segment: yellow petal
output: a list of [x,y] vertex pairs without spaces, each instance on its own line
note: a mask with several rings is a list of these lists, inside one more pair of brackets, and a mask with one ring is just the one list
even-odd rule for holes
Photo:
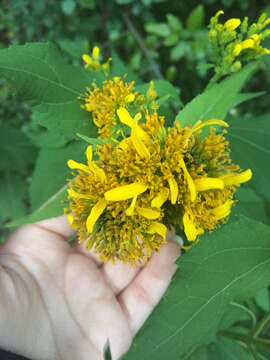
[[202,229],[200,229],[198,230],[195,225],[188,213],[185,213],[183,217],[184,233],[185,231],[186,236],[189,241],[193,241],[196,239],[197,235],[202,233]]
[[151,207],[155,207],[159,208],[165,203],[169,196],[169,189],[165,188],[163,188],[158,194],[155,198],[152,199],[151,203]]
[[108,201],[120,201],[129,199],[139,195],[147,190],[148,186],[144,184],[137,182],[138,183],[134,183],[117,187],[106,192],[105,193],[105,199]]
[[250,38],[256,41],[260,40],[261,36],[257,34],[254,34],[250,36]]
[[116,111],[120,121],[131,128],[135,125],[136,121],[132,118],[126,109],[122,107],[121,107]]
[[75,169],[79,169],[84,171],[88,173],[90,172],[89,167],[84,164],[79,163],[73,160],[68,160],[67,165],[70,167],[68,168]]
[[74,198],[87,199],[92,199],[92,195],[88,194],[82,194],[78,193],[72,189],[68,189],[67,191],[70,198]]
[[231,207],[234,202],[233,200],[227,200],[224,204],[213,209],[212,212],[215,216],[217,221],[228,216],[229,215],[231,211]]
[[252,176],[252,171],[250,169],[238,174],[230,174],[224,175],[220,177],[227,186],[234,185],[246,182],[250,180]]
[[224,187],[224,183],[222,179],[218,178],[207,177],[203,177],[201,178],[193,180],[197,191],[204,191],[212,189],[223,189]]
[[99,51],[100,53],[99,47],[95,46],[94,47],[92,52],[92,56],[94,60],[98,60],[97,59],[99,55]]
[[242,50],[242,46],[240,44],[236,44],[234,47],[233,54],[234,56],[238,56]]
[[136,211],[142,216],[148,219],[156,219],[160,217],[160,211],[151,209],[152,208],[136,207]]
[[68,223],[69,221],[70,226],[72,226],[74,222],[74,219],[72,215],[70,214],[68,214],[67,217]]
[[147,231],[147,233],[152,234],[156,233],[160,235],[161,235],[164,240],[166,239],[167,228],[164,224],[157,222],[153,222],[149,227]]
[[224,26],[227,31],[230,32],[231,32],[237,28],[241,23],[240,19],[238,18],[232,18],[225,22]]
[[126,213],[127,216],[132,216],[134,214],[134,210],[137,198],[137,196],[133,197],[133,198],[129,207],[127,208]]
[[95,162],[94,163],[93,161],[89,163],[89,168],[93,173],[97,181],[104,182],[106,180],[106,176],[104,170],[98,166]]
[[126,150],[128,147],[130,143],[131,139],[129,136],[128,138],[124,138],[117,146],[118,147],[122,149],[122,150]]
[[[217,119],[211,119],[201,123],[203,122],[199,121],[194,125],[196,126],[192,129],[192,133],[193,132],[197,131],[205,126],[212,125],[218,125],[226,127],[230,127],[229,126],[225,121]],[[198,124],[197,126],[195,125]]]
[[224,11],[223,10],[219,10],[216,14],[215,17],[218,17],[222,14],[224,14]]
[[[146,158],[149,159],[150,157],[150,153],[148,149],[144,143],[141,139],[141,134],[138,125],[136,125],[132,127],[131,132],[131,139],[134,146],[137,152],[142,158]],[[143,131],[142,128],[141,130]]]
[[255,44],[254,40],[252,39],[246,39],[248,40],[243,40],[245,41],[241,42],[241,45],[242,49],[253,48]]
[[135,98],[135,95],[131,93],[132,94],[130,94],[125,97],[125,101],[128,102],[133,102]]
[[170,178],[169,180],[168,178],[168,181],[170,189],[170,200],[172,204],[175,204],[177,200],[178,192],[178,186],[176,180],[174,178]]
[[107,201],[103,198],[99,200],[92,209],[87,219],[86,223],[87,231],[90,233],[92,233],[93,228],[96,222],[106,208],[107,202]]
[[83,61],[88,65],[92,65],[93,63],[93,61],[89,55],[85,54],[83,54],[82,57]]
[[196,189],[194,182],[189,173],[186,167],[185,163],[183,159],[181,159],[181,166],[184,172],[185,179],[187,180],[188,186],[190,193],[190,197],[192,202],[195,201],[196,197],[197,194]]
[[92,161],[92,147],[90,144],[87,148],[86,153],[87,158],[88,162],[88,163]]

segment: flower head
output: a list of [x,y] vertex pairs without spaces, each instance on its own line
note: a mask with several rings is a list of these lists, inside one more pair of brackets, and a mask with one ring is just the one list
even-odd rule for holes
[[[71,160],[67,163],[70,167],[78,172],[69,189],[70,211],[74,214],[70,217],[71,225],[79,231],[79,241],[87,240],[87,248],[93,248],[104,261],[119,259],[132,264],[143,263],[151,256],[152,251],[158,251],[166,241],[166,230],[177,223],[182,227],[189,241],[195,242],[204,231],[214,229],[218,222],[225,222],[234,203],[233,196],[236,186],[252,177],[250,170],[242,173],[237,165],[232,164],[229,154],[228,142],[222,133],[216,134],[213,125],[228,126],[224,121],[212,119],[203,123],[199,121],[193,126],[182,127],[176,122],[174,128],[164,129],[164,119],[155,112],[131,116],[125,107],[119,107],[116,112],[120,122],[128,135],[116,144],[109,143],[99,146],[96,153],[98,160],[92,160],[92,147],[87,148],[87,165],[77,163]],[[202,128],[210,126],[210,131],[204,139],[200,138]]]
[[101,64],[99,60],[100,51],[99,47],[95,46],[94,47],[92,51],[92,56],[87,55],[89,54],[84,54],[83,53],[82,58],[85,63],[85,68],[88,69],[98,71],[103,71],[107,74],[109,71],[111,59],[110,57],[105,63]]

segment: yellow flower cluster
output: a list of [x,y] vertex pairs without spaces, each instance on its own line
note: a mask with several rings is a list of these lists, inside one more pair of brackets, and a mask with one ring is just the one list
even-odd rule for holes
[[[203,122],[199,121],[193,126],[180,127],[179,123],[175,122],[175,128],[165,129],[164,118],[155,111],[151,113],[147,110],[131,115],[127,108],[116,102],[110,116],[116,116],[124,130],[119,133],[117,143],[106,143],[96,149],[97,160],[93,160],[92,147],[88,146],[86,153],[87,164],[78,163],[72,160],[68,160],[68,166],[77,173],[68,190],[70,211],[69,219],[71,226],[78,230],[79,242],[87,240],[87,247],[100,254],[100,259],[113,262],[117,259],[135,265],[147,261],[153,251],[158,251],[165,242],[167,229],[177,224],[181,226],[192,245],[205,230],[213,230],[219,221],[224,222],[231,211],[235,186],[247,181],[251,178],[251,170],[241,171],[237,165],[232,164],[229,154],[228,143],[223,133],[216,134],[214,125],[228,127],[227,123],[221,120],[213,119]],[[115,80],[107,83],[103,93],[115,88]],[[202,127],[211,128],[204,139],[200,138]],[[96,106],[95,117],[99,115]],[[97,91],[97,96],[101,96],[101,91]]]
[[261,41],[270,35],[270,30],[265,30],[266,26],[270,23],[270,18],[264,13],[260,16],[257,22],[248,26],[248,19],[246,16],[243,21],[237,18],[228,19],[224,24],[219,24],[219,17],[225,13],[221,10],[216,13],[216,15],[210,19],[208,38],[216,50],[217,58],[217,65],[215,69],[216,73],[223,75],[237,71],[242,67],[242,61],[248,61],[270,53],[268,49],[261,47]]
[[110,58],[104,63],[102,65],[98,59],[99,57],[100,51],[99,47],[95,46],[94,47],[92,51],[92,56],[87,55],[89,54],[84,54],[83,53],[82,58],[85,63],[85,68],[88,69],[98,71],[102,71],[106,73],[106,75],[109,71],[110,67],[110,63],[112,59]]

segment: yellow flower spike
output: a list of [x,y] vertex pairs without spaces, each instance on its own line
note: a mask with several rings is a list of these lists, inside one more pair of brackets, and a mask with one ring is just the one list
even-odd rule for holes
[[172,177],[173,178],[169,178],[168,181],[170,189],[170,200],[172,204],[175,204],[177,200],[178,192],[178,186],[176,180]]
[[236,29],[236,28],[240,26],[241,22],[239,18],[233,18],[228,20],[227,20],[224,25],[225,29],[229,32],[231,32]]
[[169,189],[165,188],[161,190],[156,197],[152,199],[151,203],[151,207],[159,208],[165,203],[169,196]]
[[231,207],[234,202],[233,200],[227,200],[224,204],[217,207],[212,210],[212,212],[217,220],[223,219],[229,215],[231,211]]
[[67,164],[69,168],[73,169],[77,169],[82,170],[88,173],[90,172],[90,171],[87,165],[79,163],[73,160],[68,160]]
[[100,52],[99,47],[95,46],[94,47],[92,51],[92,56],[94,60],[97,60]]
[[138,207],[136,207],[136,210],[138,214],[148,219],[156,219],[160,217],[161,215],[159,210],[154,210],[150,208]]
[[67,215],[67,219],[68,221],[70,226],[72,226],[74,222],[74,219],[72,215],[70,214]]
[[196,189],[194,182],[189,173],[186,167],[185,163],[183,159],[181,159],[180,163],[182,168],[184,172],[185,179],[187,180],[188,186],[190,193],[190,197],[192,202],[195,201],[196,197],[197,194]]
[[218,178],[207,177],[203,177],[201,178],[193,180],[197,191],[205,191],[213,189],[224,189],[224,182],[222,179]]
[[164,224],[157,222],[153,222],[149,227],[147,230],[148,235],[149,234],[154,234],[156,233],[159,234],[165,241],[167,232],[167,228]]
[[141,131],[143,132],[142,128],[140,132],[139,128],[140,129],[138,125],[136,125],[132,127],[131,132],[131,139],[134,146],[138,154],[143,158],[150,159],[150,153],[148,149],[144,143],[141,139]]
[[93,146],[89,145],[86,150],[86,155],[88,162],[88,164],[92,162],[92,147]]
[[130,127],[131,128],[135,125],[136,121],[134,120],[126,109],[122,107],[121,107],[116,111],[120,121],[124,124]]
[[204,230],[201,228],[199,228],[197,229],[194,223],[188,213],[186,212],[183,216],[183,221],[184,231],[186,236],[189,241],[194,241],[198,235],[199,235],[203,234]]
[[226,186],[237,185],[246,182],[250,180],[252,176],[252,172],[251,169],[249,169],[241,173],[235,174],[227,174],[220,177],[220,179],[222,179]]
[[99,200],[92,209],[87,219],[86,224],[87,231],[91,234],[93,230],[94,225],[105,209],[107,204],[107,201],[103,198]]
[[134,214],[134,210],[137,199],[137,196],[133,197],[133,198],[129,207],[126,211],[126,215],[128,216],[132,216]]
[[137,182],[138,183],[134,183],[117,187],[105,192],[104,196],[107,201],[120,201],[129,199],[139,195],[143,193],[147,190],[148,186],[144,184]]
[[192,130],[192,132],[193,132],[197,131],[205,126],[214,125],[218,125],[226,127],[229,127],[228,123],[225,122],[225,121],[217,119],[211,119],[202,123],[201,121],[198,121],[194,126]]

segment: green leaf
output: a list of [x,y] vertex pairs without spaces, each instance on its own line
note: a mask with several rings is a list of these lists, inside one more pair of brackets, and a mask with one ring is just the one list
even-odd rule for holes
[[206,89],[203,93],[197,96],[190,102],[179,112],[176,118],[180,123],[182,127],[190,124],[192,125],[199,120],[205,121],[212,118],[224,119],[228,111],[231,107],[238,93],[244,84],[251,75],[258,67],[258,63],[254,62],[245,67],[237,73],[227,78],[220,83],[213,85],[210,89]]
[[34,161],[36,154],[36,150],[31,144],[28,138],[23,134],[21,130],[17,129],[3,123],[0,127],[0,151],[1,155],[0,160],[0,170],[11,169],[17,170],[23,169],[27,166]]
[[68,178],[72,178],[71,171],[67,165],[67,160],[72,159],[81,162],[85,162],[85,155],[84,153],[87,145],[83,141],[79,141],[68,144],[70,145],[63,148],[59,148],[55,149],[51,148],[44,148],[40,150],[35,169],[32,177],[32,181],[30,187],[30,198],[32,210],[36,210],[38,208],[45,202],[65,184]]
[[176,273],[167,292],[161,301],[136,337],[130,350],[122,359],[128,360],[137,359],[162,359],[174,360],[189,352],[196,346],[209,343],[214,340],[216,331],[229,302],[240,294],[245,293],[246,289],[255,292],[269,284],[270,260],[270,227],[242,216],[234,216],[228,223],[212,233],[203,236],[200,243],[194,247],[177,261],[179,268]]
[[192,10],[187,19],[187,23],[186,23],[188,31],[194,32],[199,29],[200,29],[203,24],[204,20],[204,10],[203,5],[198,5],[197,7]]
[[168,23],[172,30],[178,33],[183,29],[183,26],[181,22],[177,17],[172,14],[168,14],[166,15]]
[[232,326],[235,322],[240,321],[250,321],[253,314],[252,314],[250,310],[243,305],[239,303],[235,302],[231,302],[227,307],[222,317],[219,325],[218,326],[219,330],[226,329]]
[[76,135],[83,140],[88,143],[92,145],[93,145],[93,150],[95,150],[97,145],[103,145],[104,143],[105,142],[101,139],[94,138],[90,138],[81,134],[77,133]]
[[170,33],[171,32],[169,26],[165,23],[147,23],[145,26],[145,30],[149,33],[156,35],[160,37],[167,37]]
[[254,189],[250,188],[249,184],[243,184],[239,189],[238,187],[235,198],[239,201],[236,205],[236,211],[240,212],[244,215],[251,218],[265,223],[270,225],[270,218],[267,212],[266,205],[264,199],[257,195]]
[[245,93],[241,93],[236,96],[235,100],[232,104],[232,107],[235,107],[244,102],[255,98],[266,94],[266,92],[264,91],[259,91],[261,92]]
[[75,9],[76,5],[75,1],[73,0],[62,0],[61,2],[61,6],[62,10],[65,15],[71,15]]
[[181,59],[188,51],[189,50],[189,46],[188,42],[184,41],[179,42],[174,48],[171,49],[170,55],[170,59],[173,61],[177,61]]
[[270,310],[270,306],[269,289],[267,288],[263,288],[265,289],[262,289],[258,292],[256,294],[254,298],[257,305],[261,308],[266,312],[269,312]]
[[64,186],[55,194],[49,199],[39,208],[31,214],[17,220],[12,221],[6,225],[10,228],[15,228],[22,225],[32,223],[46,219],[63,215],[63,210],[64,206],[63,202],[67,200],[67,193],[68,183]]
[[4,176],[2,175],[0,179],[0,197],[1,201],[0,212],[0,221],[3,222],[7,221],[9,219],[15,219],[23,216],[26,212],[26,205],[24,201],[27,196],[27,188],[23,178],[17,175],[12,175],[7,172]]
[[93,136],[94,126],[88,112],[84,111],[80,108],[80,102],[77,97],[85,92],[87,86],[88,88],[94,80],[99,86],[105,76],[102,73],[89,71],[81,67],[74,67],[65,63],[61,57],[57,47],[50,43],[34,43],[21,46],[14,46],[0,51],[0,76],[4,77],[9,83],[17,94],[22,95],[24,99],[30,101],[32,105],[36,105],[33,110],[34,114],[34,118],[37,123],[59,133],[60,135],[67,134],[70,139],[74,138],[77,131],[88,136]]
[[228,134],[228,137],[230,141],[231,153],[233,161],[241,166],[242,169],[251,169],[253,173],[252,179],[249,181],[249,185],[254,189],[257,194],[265,198],[268,202],[268,217],[269,215],[270,193],[269,189],[270,179],[270,169],[269,165],[270,149],[270,144],[269,140],[270,132],[270,114],[265,115],[257,118],[243,119],[239,119],[233,118],[230,122],[230,126]]

